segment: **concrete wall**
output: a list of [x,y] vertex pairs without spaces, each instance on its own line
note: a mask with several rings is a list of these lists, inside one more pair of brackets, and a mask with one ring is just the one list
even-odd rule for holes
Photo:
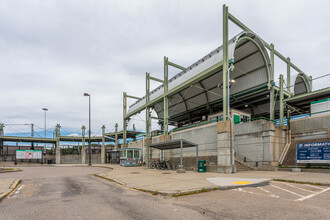
[[276,165],[283,150],[285,146],[287,139],[287,126],[279,126],[275,127],[274,123],[266,120],[260,120],[252,121],[235,125],[235,149],[236,153],[240,156],[246,157],[250,161],[260,162],[262,166],[263,165]]
[[[61,164],[81,164],[81,155],[75,154],[73,155],[69,154],[67,155],[61,155]],[[91,154],[92,164],[100,164],[101,162],[101,154]],[[90,155],[86,154],[86,158],[85,161],[87,165],[89,161],[89,156]]]
[[292,120],[290,121],[290,125],[292,138],[290,147],[286,156],[283,162],[283,165],[294,165],[295,163],[296,144],[300,143],[319,142],[330,141],[330,113],[326,113],[324,114],[316,115],[304,118]]
[[[271,165],[276,166],[287,141],[287,126],[279,126],[275,127],[273,122],[270,122],[266,120],[257,120],[234,125],[234,140],[235,152],[242,156],[247,158],[252,161],[256,162],[260,162],[259,165]],[[211,123],[208,124],[171,133],[170,136],[170,140],[180,139],[184,139],[199,145],[199,158],[207,160],[207,165],[219,165],[226,166],[230,165],[230,149],[228,144],[230,143],[230,133],[226,129],[226,132],[219,132],[219,123]],[[196,148],[183,148],[184,164],[186,168],[196,166],[195,157],[196,159]],[[180,149],[164,150],[164,159],[171,159],[173,161],[178,162],[180,157]],[[146,152],[145,143],[143,140],[129,143],[128,147],[135,147],[144,149],[143,152]],[[159,160],[161,153],[159,149],[152,149],[150,155],[150,160]],[[157,136],[152,138],[152,143],[157,143],[165,141],[163,136]],[[146,153],[143,153],[144,161],[146,161]]]

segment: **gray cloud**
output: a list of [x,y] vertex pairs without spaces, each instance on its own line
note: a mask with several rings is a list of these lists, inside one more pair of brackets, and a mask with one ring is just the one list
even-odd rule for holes
[[[210,1],[164,1],[91,1],[25,1],[12,0],[0,2],[0,54],[1,96],[0,121],[8,124],[33,122],[43,128],[43,116],[42,107],[49,107],[47,127],[54,127],[58,122],[67,130],[75,132],[84,124],[88,124],[88,99],[81,94],[88,91],[92,96],[92,116],[93,130],[97,132],[103,123],[112,131],[115,123],[122,124],[122,92],[126,91],[132,95],[143,96],[145,91],[145,72],[150,72],[153,76],[162,77],[164,54],[173,61],[184,66],[188,66],[218,46],[222,44],[222,3],[229,5],[229,11],[242,21],[267,41],[274,43],[276,48],[308,74],[316,77],[328,73],[325,67],[330,57],[326,47],[330,42],[328,24],[330,17],[328,10],[330,4],[326,1]],[[314,86],[318,88],[329,86],[329,77],[324,80],[315,81]],[[230,36],[241,31],[230,24]],[[137,127],[143,129],[145,123],[136,116]],[[173,75],[177,72],[172,68],[169,74]],[[282,70],[281,65],[278,65],[278,75]],[[144,119],[143,113],[140,118]]]

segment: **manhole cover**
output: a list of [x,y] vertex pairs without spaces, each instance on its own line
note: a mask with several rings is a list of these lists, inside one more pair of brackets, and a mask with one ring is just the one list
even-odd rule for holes
[[131,174],[139,174],[139,172],[131,172]]
[[171,174],[168,172],[163,172],[165,173],[161,173],[164,174]]

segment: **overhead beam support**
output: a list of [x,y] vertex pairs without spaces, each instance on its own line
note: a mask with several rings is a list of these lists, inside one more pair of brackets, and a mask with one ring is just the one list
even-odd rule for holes
[[284,99],[284,102],[288,102],[298,99],[307,97],[311,95],[314,95],[324,93],[330,93],[330,87],[326,87],[328,88],[321,89],[316,91],[305,93],[304,94],[291,97],[290,97],[286,99]]
[[164,83],[164,81],[160,79],[150,76],[150,73],[149,75],[149,79],[162,83]]
[[[255,33],[241,22],[234,16],[228,12],[228,8],[227,10],[228,18],[230,20],[239,27],[243,30],[246,31],[253,33]],[[287,58],[286,58],[280,53],[276,50],[274,48],[274,54],[280,58],[283,61],[287,63]],[[258,36],[258,37],[263,43],[266,47],[267,48],[271,51],[272,50],[271,45]],[[297,67],[297,66],[292,63],[290,63],[290,66],[298,72],[301,73],[303,73],[303,71]]]
[[183,70],[184,71],[188,68],[183,67],[172,62],[168,61],[168,65],[170,65],[170,66]]
[[137,99],[137,100],[142,99],[142,98],[134,96],[128,95],[126,94],[127,99],[128,98]]
[[291,83],[291,75],[290,71],[291,67],[291,62],[289,56],[287,59],[287,83],[286,81],[287,86],[287,90],[291,95],[291,85],[290,87]]

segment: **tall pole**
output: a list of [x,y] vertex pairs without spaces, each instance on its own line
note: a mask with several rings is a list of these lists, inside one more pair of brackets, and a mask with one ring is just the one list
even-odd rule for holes
[[[49,110],[46,108],[41,109],[44,111],[44,136],[46,139],[46,112]],[[45,150],[46,147],[46,142],[44,148]]]
[[88,143],[89,147],[88,145],[89,149],[88,148],[89,152],[89,166],[91,166],[91,109],[90,94],[86,93],[84,93],[84,96],[88,96],[89,100],[89,133],[88,131],[89,135],[88,133],[89,138]]
[[88,96],[89,98],[89,166],[91,166],[91,106],[90,99],[90,95]]

